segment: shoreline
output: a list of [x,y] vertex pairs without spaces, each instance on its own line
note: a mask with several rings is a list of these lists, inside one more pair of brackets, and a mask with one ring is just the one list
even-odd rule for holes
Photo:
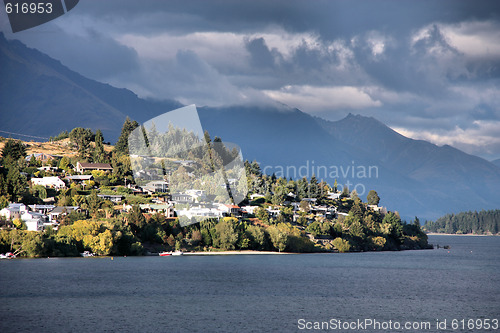
[[500,235],[492,234],[488,234],[490,235],[484,234],[459,234],[441,233],[434,233],[430,232],[432,233],[426,233],[426,235],[431,236],[441,235],[446,236],[468,236],[481,237],[494,236],[498,236]]
[[297,253],[285,252],[264,251],[248,250],[244,250],[240,251],[234,250],[232,251],[205,251],[187,252],[183,252],[183,256],[199,256],[222,255],[278,255],[295,254]]

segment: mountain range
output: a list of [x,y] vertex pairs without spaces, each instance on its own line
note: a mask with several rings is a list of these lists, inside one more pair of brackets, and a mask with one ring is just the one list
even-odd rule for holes
[[[293,178],[316,176],[333,184],[335,178],[340,185],[347,184],[364,198],[369,190],[375,189],[381,198],[381,204],[399,212],[405,218],[434,219],[449,212],[500,208],[500,167],[479,157],[467,154],[450,146],[437,146],[428,142],[404,137],[374,118],[351,114],[339,121],[329,121],[311,116],[297,109],[276,104],[267,106],[202,107],[198,109],[203,128],[209,131],[212,137],[219,136],[225,141],[235,143],[241,147],[245,159],[258,161],[266,173]],[[116,142],[126,115],[140,123],[183,105],[174,100],[159,101],[142,99],[127,89],[121,89],[86,78],[64,66],[58,61],[17,41],[8,41],[0,34],[0,131],[44,137],[54,136],[62,131],[81,126],[102,130],[106,141]]]

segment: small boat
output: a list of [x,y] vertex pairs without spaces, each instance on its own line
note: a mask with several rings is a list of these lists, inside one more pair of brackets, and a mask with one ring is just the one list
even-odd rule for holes
[[7,252],[6,254],[0,254],[0,259],[11,259],[16,258],[16,255],[11,252]]
[[183,252],[181,251],[177,251],[173,252],[171,251],[167,252],[165,251],[160,253],[159,252],[159,256],[179,256],[183,255]]
[[83,251],[85,252],[81,253],[81,256],[84,257],[93,257],[94,255],[94,253],[92,253],[89,251]]

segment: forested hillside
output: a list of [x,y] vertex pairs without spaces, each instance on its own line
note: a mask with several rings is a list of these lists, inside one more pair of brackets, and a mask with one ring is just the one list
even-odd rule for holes
[[426,222],[425,227],[426,231],[431,232],[459,234],[498,234],[500,229],[500,210],[478,211],[463,212],[458,214],[449,214],[438,219],[435,222],[431,221]]

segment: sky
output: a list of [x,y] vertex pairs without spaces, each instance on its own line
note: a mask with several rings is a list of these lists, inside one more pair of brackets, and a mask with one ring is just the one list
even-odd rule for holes
[[405,136],[429,141],[439,145],[449,144],[464,151],[490,160],[500,158],[500,1],[380,1],[234,1],[82,0],[70,12],[48,23],[22,32],[12,33],[3,10],[0,15],[0,29],[8,39],[16,39],[59,60],[65,65],[87,77],[131,90],[141,97],[159,99],[175,99],[186,104],[217,106],[226,105],[283,103],[327,120],[338,120],[350,113],[374,117]]

